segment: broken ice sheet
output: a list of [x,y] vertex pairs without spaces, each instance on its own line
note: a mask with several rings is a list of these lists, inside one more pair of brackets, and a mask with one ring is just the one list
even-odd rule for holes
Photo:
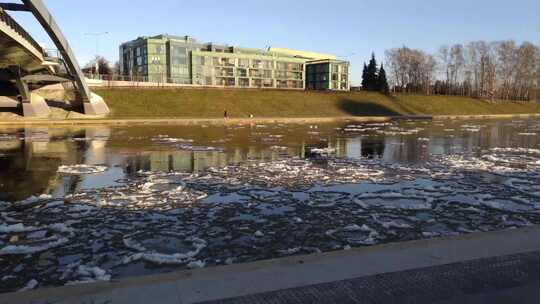
[[68,165],[60,166],[58,169],[58,173],[69,175],[75,175],[92,174],[101,173],[107,171],[108,168],[106,166],[92,165],[88,165],[81,164],[77,165]]
[[[50,196],[36,197],[14,203],[0,203],[0,249],[6,253],[0,263],[5,273],[4,277],[15,276],[16,281],[10,279],[0,290],[13,291],[23,288],[33,280],[33,272],[44,273],[36,287],[124,278],[130,276],[254,261],[292,255],[308,254],[385,243],[466,233],[514,228],[540,223],[540,214],[537,210],[540,179],[537,161],[540,156],[537,146],[520,147],[483,148],[455,154],[453,149],[434,155],[426,155],[426,161],[420,163],[384,161],[395,147],[384,149],[380,157],[347,159],[339,155],[343,149],[336,145],[336,153],[323,153],[312,159],[288,156],[291,147],[287,141],[292,133],[282,127],[265,126],[251,142],[258,143],[261,136],[271,138],[275,159],[255,160],[210,168],[191,173],[145,171],[139,168],[120,183],[95,189],[77,188],[73,194],[54,199]],[[405,123],[348,125],[347,136],[382,137],[376,130],[387,132],[398,150],[409,149],[408,137],[414,145],[429,144],[429,149],[439,148],[441,135],[409,122]],[[155,137],[154,143],[193,150],[190,140],[182,140],[185,135]],[[476,136],[472,129],[486,129],[475,123],[468,126],[440,124],[445,128],[452,128],[457,140],[461,136]],[[326,134],[323,127],[308,129],[314,134]],[[227,140],[217,139],[210,142],[219,145]],[[63,239],[68,241],[55,247],[55,243]],[[528,132],[539,132],[529,127]]]

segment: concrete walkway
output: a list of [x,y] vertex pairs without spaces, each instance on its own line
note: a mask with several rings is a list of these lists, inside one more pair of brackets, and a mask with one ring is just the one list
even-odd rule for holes
[[0,303],[96,303],[199,303],[203,302],[232,303],[537,303],[540,284],[540,226],[499,232],[474,234],[450,238],[417,241],[384,245],[317,255],[303,256],[244,264],[128,279],[116,282],[37,290],[32,292],[0,295]]
[[461,119],[465,120],[482,119],[520,119],[539,118],[540,114],[483,115],[450,115],[428,116],[360,116],[354,117],[350,116],[338,117],[299,117],[295,118],[291,117],[261,118],[231,118],[227,119],[219,118],[110,118],[95,116],[89,116],[75,112],[70,112],[62,109],[52,108],[52,113],[50,118],[27,118],[11,113],[0,113],[0,127],[11,126],[40,125],[61,126],[68,125],[107,125],[112,126],[117,125],[200,125],[204,124],[221,126],[226,125],[272,124],[306,124],[329,123],[358,122],[356,123],[376,123],[389,122],[395,120],[454,120]]

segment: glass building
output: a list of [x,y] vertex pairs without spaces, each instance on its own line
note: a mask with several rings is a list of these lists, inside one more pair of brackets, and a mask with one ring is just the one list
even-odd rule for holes
[[176,83],[197,86],[247,88],[303,89],[332,90],[349,90],[349,62],[339,61],[332,55],[276,48],[265,50],[245,48],[209,43],[201,43],[189,36],[180,36],[160,35],[153,37],[141,37],[133,41],[125,43],[120,46],[120,74],[139,81]]
[[331,90],[350,91],[349,73],[349,63],[345,61],[327,59],[321,60],[310,61],[306,69],[307,89],[314,90]]

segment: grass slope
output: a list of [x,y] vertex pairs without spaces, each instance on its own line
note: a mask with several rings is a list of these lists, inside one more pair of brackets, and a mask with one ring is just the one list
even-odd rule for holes
[[422,115],[472,115],[540,113],[540,103],[525,103],[503,102],[493,104],[476,99],[457,97],[402,95],[387,96],[377,93],[363,92],[329,93],[324,92],[241,90],[155,88],[157,89],[95,89],[96,93],[102,96],[111,108],[113,118],[221,118],[226,109],[230,117],[244,118],[252,114],[256,117],[332,117],[365,116]]

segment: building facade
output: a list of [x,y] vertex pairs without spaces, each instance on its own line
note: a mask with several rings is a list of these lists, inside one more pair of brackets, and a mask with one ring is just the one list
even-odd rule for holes
[[322,60],[318,60],[310,61],[306,69],[306,87],[310,90],[328,90],[349,91],[350,89],[349,74],[349,62],[332,59],[324,59]]
[[[129,76],[140,81],[176,83],[190,85],[243,88],[266,88],[303,90],[307,88],[323,90],[349,90],[349,62],[339,61],[332,55],[275,48],[264,50],[245,48],[209,43],[200,43],[188,36],[178,36],[160,35],[153,37],[143,37],[120,45],[120,73],[124,76]],[[334,66],[338,67],[338,78],[337,83],[332,83]],[[325,59],[328,66],[328,77],[319,76],[324,69]],[[319,77],[314,80],[310,77]]]

